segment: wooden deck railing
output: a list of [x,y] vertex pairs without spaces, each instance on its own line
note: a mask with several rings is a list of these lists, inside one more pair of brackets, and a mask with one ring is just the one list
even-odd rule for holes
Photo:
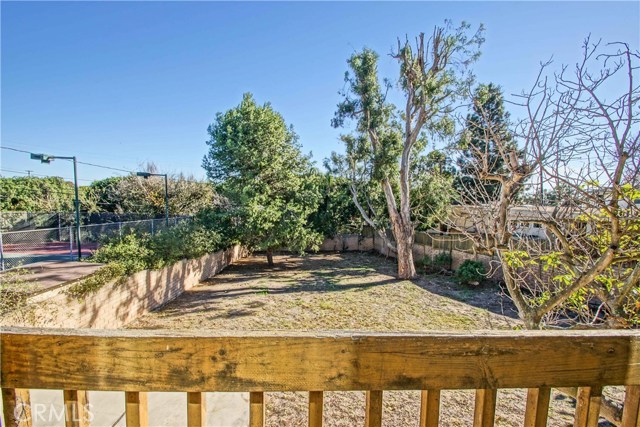
[[[626,393],[623,426],[640,426],[640,334],[627,331],[585,332],[511,332],[402,334],[312,333],[191,334],[171,331],[105,330],[66,330],[9,328],[2,331],[0,368],[6,426],[27,425],[26,418],[12,419],[23,402],[29,402],[29,389],[64,389],[65,408],[77,414],[82,411],[86,390],[119,390],[126,393],[126,421],[128,426],[141,426],[147,424],[146,391],[181,391],[187,393],[188,425],[195,426],[205,425],[203,392],[250,392],[250,426],[264,425],[264,391],[309,391],[309,426],[321,426],[323,421],[323,391],[366,390],[366,426],[381,426],[383,390],[422,390],[420,426],[438,426],[441,389],[476,389],[474,427],[493,426],[498,388],[528,388],[525,422],[526,427],[546,426],[551,387],[579,387],[575,426],[597,426],[602,386],[625,385]],[[83,425],[76,415],[67,425]]]

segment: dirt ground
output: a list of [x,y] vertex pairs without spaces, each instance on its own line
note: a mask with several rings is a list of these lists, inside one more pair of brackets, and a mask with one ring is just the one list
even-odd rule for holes
[[[268,269],[264,257],[255,256],[242,259],[216,276],[184,294],[159,310],[142,317],[127,327],[151,329],[244,330],[317,330],[396,331],[510,329],[519,326],[512,304],[500,289],[492,284],[472,288],[461,286],[444,276],[426,276],[411,281],[394,279],[395,261],[370,253],[353,253],[323,253],[302,257],[283,255],[275,257],[276,266]],[[267,426],[307,426],[307,393],[268,393],[266,398]],[[325,397],[324,417],[326,426],[345,426],[362,425],[364,421],[365,398],[363,392],[326,392]],[[383,424],[390,427],[418,425],[420,391],[385,391]],[[442,391],[441,406],[441,426],[468,426],[473,423],[474,391],[451,391]],[[495,426],[523,426],[526,390],[499,390]],[[569,426],[573,424],[574,400],[553,393],[548,426]]]

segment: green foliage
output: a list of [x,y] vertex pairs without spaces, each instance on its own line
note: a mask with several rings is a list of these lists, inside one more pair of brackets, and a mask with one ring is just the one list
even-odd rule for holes
[[[160,176],[153,176],[146,179],[132,174],[124,177],[113,177],[96,181],[86,188],[86,192],[95,202],[96,210],[102,212],[128,213],[134,212],[151,216],[163,216],[165,212],[165,189],[164,178]],[[211,183],[198,181],[192,177],[181,174],[169,175],[167,184],[170,215],[194,215],[201,210],[211,206],[216,203],[216,195]],[[145,172],[155,173],[159,172],[155,164],[146,164]]]
[[444,270],[450,270],[453,260],[451,254],[448,252],[438,252],[435,256],[425,255],[422,260],[422,265],[424,266],[426,273],[438,273]]
[[[496,141],[508,145],[516,145],[508,129],[509,121],[509,114],[504,107],[503,93],[500,87],[491,83],[489,84],[480,84],[476,89],[473,96],[473,112],[467,116],[464,131],[456,147],[460,154],[457,160],[458,174],[456,178],[455,185],[464,200],[486,202],[497,199],[500,191],[499,183],[480,179],[481,174],[500,174],[505,172],[504,158]],[[477,191],[480,187],[484,188],[482,192]]]
[[124,274],[128,275],[148,268],[152,255],[149,245],[150,238],[147,234],[141,235],[133,232],[129,232],[122,237],[117,237],[109,241],[98,249],[91,258],[92,262],[104,263],[106,264],[115,262],[122,266]]
[[122,275],[129,275],[145,269],[158,269],[174,263],[183,259],[193,259],[229,246],[236,242],[231,239],[222,237],[223,226],[211,227],[212,218],[219,218],[218,214],[213,211],[207,211],[198,215],[192,222],[184,222],[151,236],[145,233],[141,234],[132,231],[120,237],[114,237],[98,249],[90,259],[91,261],[109,264],[117,264],[122,270]]
[[346,179],[339,177],[335,177],[328,173],[318,177],[320,190],[322,198],[317,210],[310,215],[309,223],[312,228],[323,236],[328,237],[333,237],[341,233],[346,233],[361,232],[363,224],[362,219],[353,202],[351,193],[349,189],[349,183]]
[[316,210],[321,198],[319,182],[308,157],[301,154],[297,136],[291,127],[287,126],[283,118],[268,104],[258,106],[250,94],[245,94],[239,106],[224,113],[218,113],[214,123],[209,126],[209,151],[203,161],[203,166],[219,192],[228,200],[230,214],[236,222],[239,240],[250,249],[271,251],[282,246],[300,252],[318,247],[322,236],[308,225],[309,218]]
[[481,282],[486,276],[486,270],[484,266],[480,261],[470,260],[465,260],[458,268],[455,273],[455,277],[458,283],[467,285],[470,284],[477,284]]
[[453,178],[446,165],[447,159],[442,152],[435,150],[426,155],[417,158],[414,170],[411,190],[412,212],[412,218],[417,231],[426,231],[433,228],[442,218],[446,217],[455,194],[453,183]]
[[80,299],[91,293],[96,291],[111,281],[124,279],[122,278],[128,274],[126,270],[131,266],[126,266],[120,262],[111,262],[90,275],[80,280],[69,287],[65,292],[69,297]]
[[60,211],[69,211],[73,210],[74,193],[73,184],[58,177],[49,177],[45,178],[33,177],[14,177],[12,178],[0,178],[0,192],[3,196],[0,200],[0,210],[5,211],[53,212]]
[[[454,30],[448,21],[445,26],[434,28],[432,39],[425,41],[423,33],[418,36],[414,48],[407,37],[405,42],[398,41],[398,50],[390,54],[397,61],[400,69],[397,81],[380,78],[378,72],[379,55],[367,47],[353,54],[347,61],[349,70],[345,75],[345,89],[332,121],[334,127],[345,127],[349,121],[353,126],[352,133],[340,137],[345,146],[345,155],[331,153],[331,169],[333,173],[349,180],[355,195],[354,199],[361,215],[368,223],[379,230],[391,228],[398,248],[410,248],[411,233],[405,231],[416,228],[415,221],[423,229],[430,228],[449,203],[449,179],[442,176],[444,171],[431,165],[429,173],[418,163],[427,160],[420,156],[432,137],[452,135],[454,128],[453,113],[454,105],[474,78],[466,67],[478,58],[483,32],[482,26],[474,33],[469,32],[470,26],[465,23]],[[400,109],[390,102],[389,92],[398,88],[404,104]],[[408,259],[398,259],[399,275],[413,275]],[[411,258],[411,250],[397,251],[402,257]]]
[[27,306],[28,296],[35,288],[35,284],[30,282],[25,278],[28,273],[27,269],[17,268],[4,272],[0,281],[0,316],[10,312],[16,313],[19,316],[23,314],[22,311]]
[[212,253],[220,248],[221,237],[219,233],[211,229],[196,221],[193,223],[182,223],[163,232],[149,239],[148,248],[150,253],[148,266],[151,268],[160,268],[174,263],[183,259],[191,259],[200,257],[208,253]]
[[[80,210],[89,213],[100,212],[129,213],[133,212],[153,216],[164,216],[165,208],[164,183],[162,177],[153,177],[146,180],[133,175],[122,177],[113,177],[92,182],[90,186],[79,186]],[[74,210],[74,188],[72,182],[67,182],[58,177],[41,178],[37,177],[19,177],[15,178],[0,178],[0,211],[52,212],[70,212]],[[211,183],[197,181],[193,178],[181,174],[170,176],[168,181],[169,207],[170,215],[192,215],[216,202],[216,196]],[[150,172],[157,172],[157,168],[152,163],[145,168]]]

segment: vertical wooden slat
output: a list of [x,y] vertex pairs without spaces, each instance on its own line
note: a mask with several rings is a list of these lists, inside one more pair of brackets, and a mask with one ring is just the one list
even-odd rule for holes
[[89,427],[89,418],[87,412],[87,405],[88,403],[86,391],[70,390],[64,390],[63,395],[64,399],[65,417],[65,427]]
[[309,394],[309,418],[308,427],[322,427],[323,423],[323,391],[310,391]]
[[497,389],[478,389],[476,392],[474,419],[473,427],[493,427],[494,423],[497,392]]
[[204,427],[206,424],[206,397],[205,393],[197,392],[187,392],[187,421],[188,427]]
[[440,390],[422,390],[421,395],[420,420],[419,427],[437,427],[439,423],[440,397]]
[[622,420],[622,427],[640,427],[640,386],[626,386],[625,393],[625,399]]
[[528,389],[524,427],[544,427],[547,425],[547,421],[550,399],[550,387],[541,387],[539,388],[534,388]]
[[125,392],[126,402],[126,427],[148,427],[148,407],[147,392]]
[[601,387],[580,387],[577,394],[574,427],[597,427],[600,409],[601,399]]
[[32,426],[30,399],[29,390],[25,389],[2,388],[4,423],[5,426],[28,427]]
[[383,409],[382,405],[383,399],[383,392],[380,390],[375,390],[371,391],[366,391],[366,404],[365,423],[365,427],[380,427],[382,424],[382,413]]
[[265,419],[264,394],[263,392],[250,392],[250,418],[249,423],[250,427],[263,427]]

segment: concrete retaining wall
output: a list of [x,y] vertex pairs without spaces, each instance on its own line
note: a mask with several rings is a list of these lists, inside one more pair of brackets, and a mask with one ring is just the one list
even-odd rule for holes
[[98,290],[79,299],[69,297],[64,292],[64,287],[49,298],[32,303],[17,312],[3,317],[0,321],[0,325],[27,326],[70,328],[89,328],[112,329],[119,328],[154,309],[164,305],[200,282],[216,274],[233,262],[245,255],[244,250],[238,245],[226,250],[203,256],[199,259],[185,260],[159,270],[145,270],[128,277],[124,283],[107,283]]

